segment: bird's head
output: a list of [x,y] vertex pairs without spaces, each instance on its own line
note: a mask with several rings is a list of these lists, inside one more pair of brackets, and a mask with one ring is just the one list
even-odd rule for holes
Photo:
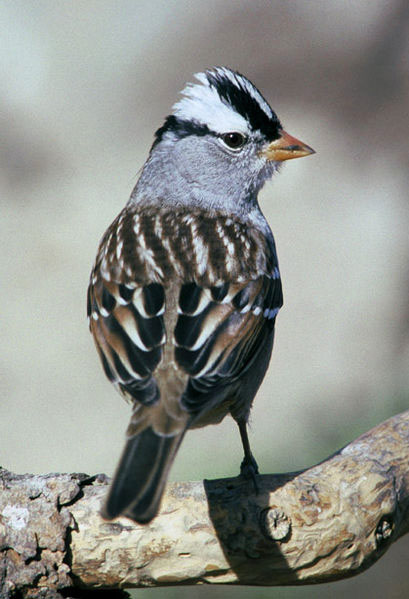
[[148,179],[157,189],[163,187],[163,168],[168,168],[171,174],[168,181],[172,198],[179,202],[181,196],[197,203],[219,207],[227,202],[237,206],[245,204],[247,199],[256,198],[257,193],[266,180],[270,178],[280,163],[286,160],[306,156],[315,152],[310,147],[284,131],[278,117],[258,90],[246,77],[225,67],[217,67],[195,75],[198,83],[190,83],[181,91],[182,97],[173,107],[173,111],[157,131],[147,164],[148,176],[142,176],[141,185]]

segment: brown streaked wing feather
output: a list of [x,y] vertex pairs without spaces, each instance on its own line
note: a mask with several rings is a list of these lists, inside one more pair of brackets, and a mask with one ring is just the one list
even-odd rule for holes
[[[177,362],[190,376],[188,385],[182,399],[182,405],[191,412],[199,412],[219,397],[225,397],[228,392],[227,388],[236,383],[244,372],[251,367],[266,339],[273,334],[275,315],[282,304],[281,282],[279,278],[263,276],[255,280],[232,286],[224,295],[221,302],[214,301],[215,293],[205,289],[182,288],[180,298],[180,307],[188,305],[187,293],[196,299],[193,306],[189,306],[190,314],[181,312],[176,329],[175,339],[177,344],[175,354]],[[203,309],[202,294],[208,295],[210,299]]]
[[156,383],[152,375],[162,357],[162,347],[166,339],[163,318],[165,296],[162,287],[157,284],[139,287],[115,283],[105,279],[99,274],[95,283],[90,285],[89,299],[90,309],[90,327],[108,378],[126,395],[148,405],[155,401],[159,395]]

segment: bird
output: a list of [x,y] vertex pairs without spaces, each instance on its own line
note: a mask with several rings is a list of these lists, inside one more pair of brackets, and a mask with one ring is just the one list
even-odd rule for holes
[[87,302],[89,325],[106,376],[132,406],[132,413],[126,436],[126,443],[101,513],[108,521],[124,515],[138,524],[147,524],[157,515],[170,469],[187,430],[221,422],[226,415],[231,415],[238,425],[244,451],[240,474],[256,481],[258,468],[249,443],[247,427],[252,402],[266,373],[272,351],[276,317],[283,304],[282,286],[274,237],[258,203],[258,193],[284,161],[313,154],[313,149],[286,132],[276,114],[252,82],[235,70],[225,67],[213,67],[195,75],[195,82],[187,84],[160,128],[156,131],[150,152],[128,202],[102,237],[90,278]]

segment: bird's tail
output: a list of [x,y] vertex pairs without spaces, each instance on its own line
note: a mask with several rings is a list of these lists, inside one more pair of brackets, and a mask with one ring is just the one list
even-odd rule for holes
[[118,516],[123,515],[139,523],[147,523],[155,517],[159,509],[161,499],[171,466],[184,435],[185,429],[172,436],[161,436],[150,427],[129,439],[126,444],[109,492],[108,497],[102,511],[102,516],[107,519],[112,519]]

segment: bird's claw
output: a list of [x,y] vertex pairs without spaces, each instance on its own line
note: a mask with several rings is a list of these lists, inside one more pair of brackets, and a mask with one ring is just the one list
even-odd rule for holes
[[254,490],[257,495],[259,493],[259,489],[257,481],[257,476],[259,473],[258,466],[256,461],[252,455],[248,456],[245,456],[241,464],[240,469],[240,475],[247,480],[252,480],[254,486]]

